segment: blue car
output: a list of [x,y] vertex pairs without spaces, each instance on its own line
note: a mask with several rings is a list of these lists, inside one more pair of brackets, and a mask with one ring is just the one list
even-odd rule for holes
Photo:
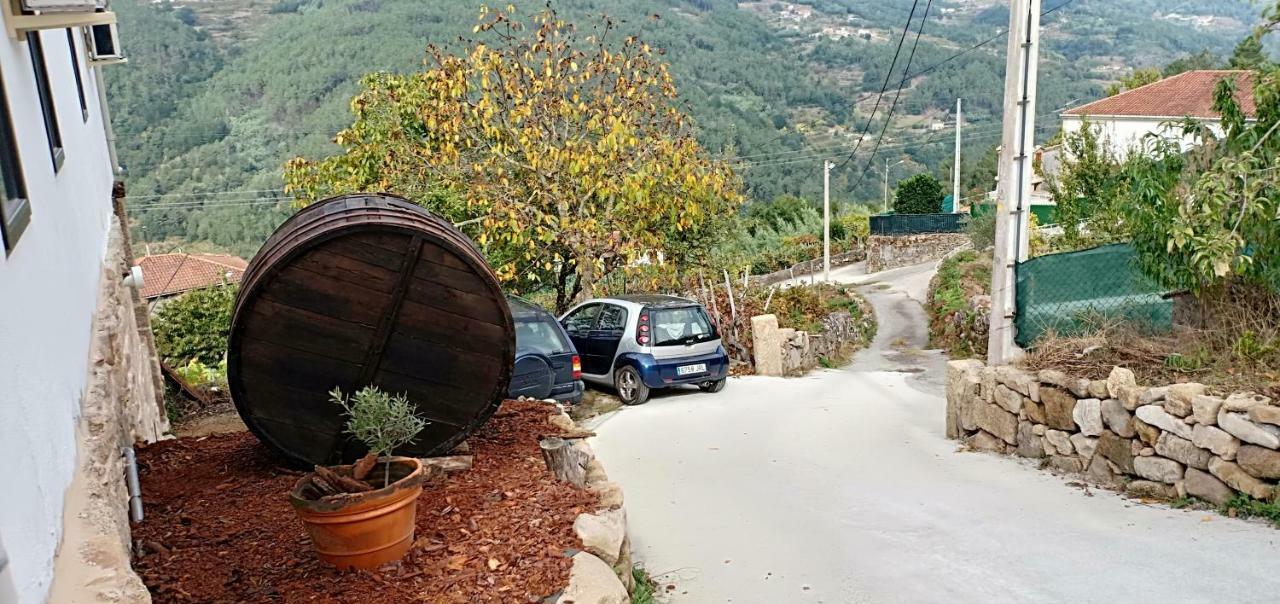
[[692,300],[667,295],[633,295],[590,300],[574,307],[561,317],[561,322],[583,359],[582,378],[586,381],[615,388],[624,404],[637,405],[646,402],[652,390],[687,384],[697,385],[705,392],[720,392],[725,386],[729,368],[729,360],[716,328],[701,305]]
[[583,399],[584,387],[581,377],[581,359],[571,340],[552,314],[538,306],[515,296],[508,296],[507,300],[516,329],[516,352],[514,369],[507,393],[512,398],[523,396],[539,399],[551,399],[575,405]]

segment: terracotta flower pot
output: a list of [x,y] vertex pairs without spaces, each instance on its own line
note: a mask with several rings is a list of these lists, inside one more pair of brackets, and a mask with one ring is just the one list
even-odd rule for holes
[[[324,502],[307,476],[301,479],[290,494],[291,502],[307,530],[319,557],[341,569],[355,568],[371,569],[402,558],[413,543],[417,503],[424,481],[424,468],[418,459],[406,457],[392,457],[390,463],[391,483],[386,487],[368,492],[344,495]],[[384,470],[381,461],[369,476],[375,480],[381,477]],[[350,476],[351,466],[338,466],[330,468],[339,473]]]

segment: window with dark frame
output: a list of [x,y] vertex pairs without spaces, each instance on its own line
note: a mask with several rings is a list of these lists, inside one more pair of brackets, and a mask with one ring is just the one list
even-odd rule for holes
[[27,39],[31,56],[46,134],[55,172],[59,171],[65,161],[65,153],[58,123],[54,100],[48,74],[40,35],[38,31],[27,32]]
[[83,121],[87,122],[89,118],[89,111],[80,64],[78,50],[73,32],[73,28],[67,28],[66,33],[72,69],[74,74]]
[[0,184],[2,188],[0,199],[0,239],[7,254],[13,250],[30,220],[30,206],[28,201],[8,105],[7,96],[0,80]]

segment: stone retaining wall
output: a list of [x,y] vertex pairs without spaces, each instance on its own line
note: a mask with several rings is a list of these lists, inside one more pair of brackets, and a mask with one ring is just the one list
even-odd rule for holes
[[[823,258],[819,258],[798,263],[789,268],[762,275],[753,275],[748,277],[748,283],[752,286],[768,286],[800,276],[816,274],[823,269]],[[855,249],[846,252],[831,254],[831,268],[835,268],[867,259],[867,251],[864,245],[858,244]]]
[[896,236],[876,235],[869,237],[866,256],[868,273],[872,273],[941,259],[957,249],[970,244],[969,236],[964,233],[933,233],[931,234],[903,235]]
[[752,318],[753,351],[756,375],[776,376],[799,375],[819,366],[823,358],[831,359],[841,357],[851,346],[865,344],[874,325],[874,314],[870,308],[860,301],[863,310],[861,319],[856,319],[848,312],[831,313],[823,319],[823,330],[819,333],[810,333],[806,331],[779,327],[776,315],[771,314],[761,315]]
[[90,374],[83,399],[77,434],[77,470],[67,491],[63,520],[63,535],[55,562],[54,580],[49,598],[50,602],[150,602],[150,595],[130,566],[131,543],[128,514],[128,499],[122,451],[138,442],[153,442],[162,438],[169,428],[160,389],[159,372],[145,312],[138,312],[142,303],[135,290],[123,286],[122,279],[130,267],[119,221],[112,217],[106,254],[99,283],[99,296],[93,327]]
[[962,440],[971,448],[1043,459],[1047,467],[1057,472],[1080,474],[1096,485],[1119,489],[1136,496],[1166,499],[1191,496],[1220,506],[1238,494],[1269,501],[1278,497],[1276,481],[1280,478],[1280,402],[1249,392],[1214,397],[1202,384],[1188,383],[1154,387],[1138,386],[1131,371],[1117,366],[1106,380],[1080,379],[1052,369],[1031,373],[1009,366],[991,368],[974,359],[948,363],[946,437]]
[[[630,602],[630,592],[634,590],[633,564],[622,490],[619,485],[610,481],[602,465],[587,442],[579,437],[572,445],[581,452],[586,474],[586,489],[599,495],[599,506],[594,512],[580,514],[575,520],[573,528],[584,550],[572,553],[572,566],[569,583],[559,594],[548,600],[550,604],[623,604]],[[549,422],[567,436],[580,435],[586,436],[592,433],[578,427],[568,414],[561,410],[549,416]]]

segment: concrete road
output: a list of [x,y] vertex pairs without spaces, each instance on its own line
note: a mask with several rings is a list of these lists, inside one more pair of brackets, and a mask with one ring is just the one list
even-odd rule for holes
[[1105,491],[1090,490],[1009,457],[957,452],[955,442],[944,440],[943,357],[923,350],[925,317],[918,303],[932,265],[869,276],[856,275],[882,322],[876,342],[845,369],[821,371],[796,379],[750,377],[733,379],[721,394],[687,391],[657,396],[649,403],[600,418],[593,445],[612,478],[624,487],[635,556],[660,582],[665,602],[1072,602],[1095,601],[1215,602],[1275,602],[1280,591],[1280,532],[1262,524],[1224,518],[1212,512],[1178,510],[1131,501]]

